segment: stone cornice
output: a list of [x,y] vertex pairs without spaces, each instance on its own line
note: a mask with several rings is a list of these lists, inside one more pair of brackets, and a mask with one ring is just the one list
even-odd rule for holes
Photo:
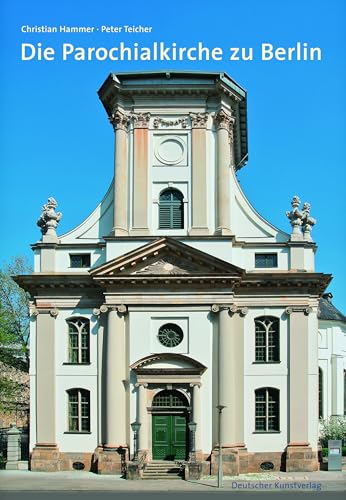
[[32,244],[31,247],[33,250],[38,249],[44,248],[48,248],[71,249],[69,250],[73,251],[76,249],[83,248],[83,249],[88,248],[92,249],[99,248],[103,248],[106,246],[106,242],[85,243],[81,242],[65,243],[48,243],[39,242]]
[[287,272],[265,273],[254,273],[256,272],[247,273],[241,281],[235,285],[237,294],[253,292],[262,294],[264,289],[269,293],[281,294],[285,289],[285,293],[299,291],[300,294],[321,294],[326,289],[332,278],[330,274],[302,272],[295,272],[285,271]]

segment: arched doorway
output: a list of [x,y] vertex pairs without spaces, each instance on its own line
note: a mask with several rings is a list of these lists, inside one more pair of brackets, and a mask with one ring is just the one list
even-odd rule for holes
[[188,434],[187,430],[188,414],[187,408],[190,406],[187,399],[181,392],[174,390],[162,390],[154,396],[152,403],[152,456],[154,460],[183,460],[187,459],[188,453]]

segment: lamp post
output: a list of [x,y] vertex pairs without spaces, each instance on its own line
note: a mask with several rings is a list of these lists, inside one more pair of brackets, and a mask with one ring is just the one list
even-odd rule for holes
[[192,421],[193,422],[189,422],[188,426],[191,433],[192,439],[191,453],[190,454],[191,463],[196,463],[196,459],[195,440],[195,436],[197,424],[196,423]]
[[138,459],[138,434],[141,424],[142,423],[137,422],[133,422],[131,425],[132,430],[134,433],[134,452],[133,461],[137,461]]
[[221,422],[222,410],[227,407],[223,405],[219,405],[215,408],[217,408],[219,413],[218,424],[218,436],[219,446],[218,467],[218,488],[222,488],[223,486],[223,482],[222,457],[222,453],[221,432]]

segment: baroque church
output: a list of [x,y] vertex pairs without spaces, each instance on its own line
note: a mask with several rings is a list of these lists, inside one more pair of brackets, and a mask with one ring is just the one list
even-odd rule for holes
[[311,233],[315,221],[310,214],[310,206],[294,196],[286,215],[289,234],[271,225],[250,205],[239,185],[236,174],[247,162],[247,92],[225,73],[154,72],[142,73],[110,74],[98,92],[115,135],[114,180],[102,201],[85,221],[64,235],[56,235],[61,216],[54,198],[49,198],[38,221],[43,236],[33,247],[35,270],[31,275],[15,277],[18,283],[31,293],[31,423],[30,427],[31,471],[55,471],[82,468],[104,474],[121,474],[125,463],[134,458],[142,469],[156,461],[195,461],[205,474],[215,474],[220,449],[225,473],[234,474],[264,470],[311,471],[318,469],[318,418],[344,414],[345,317],[332,306],[330,294],[323,295],[332,275],[314,271],[316,246]]

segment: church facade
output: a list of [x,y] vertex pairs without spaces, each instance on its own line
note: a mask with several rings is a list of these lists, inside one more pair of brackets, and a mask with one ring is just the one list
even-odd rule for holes
[[[192,451],[205,472],[215,473],[218,453],[221,445],[225,473],[258,472],[266,461],[276,470],[309,471],[318,469],[319,368],[318,355],[318,303],[332,276],[314,271],[315,245],[310,234],[315,221],[310,214],[310,206],[294,197],[287,215],[291,228],[290,235],[276,228],[257,213],[244,196],[235,174],[247,161],[247,98],[245,90],[224,73],[161,72],[133,74],[110,74],[98,92],[115,134],[114,181],[101,203],[85,221],[65,235],[56,236],[60,217],[55,199],[49,197],[38,222],[43,238],[33,246],[36,272],[16,279],[31,295],[31,470],[70,470],[77,463],[103,474],[120,474],[124,462],[136,453],[142,464],[158,460],[188,460]],[[191,422],[196,423],[193,433],[188,429]],[[134,435],[132,424],[138,424]]]

